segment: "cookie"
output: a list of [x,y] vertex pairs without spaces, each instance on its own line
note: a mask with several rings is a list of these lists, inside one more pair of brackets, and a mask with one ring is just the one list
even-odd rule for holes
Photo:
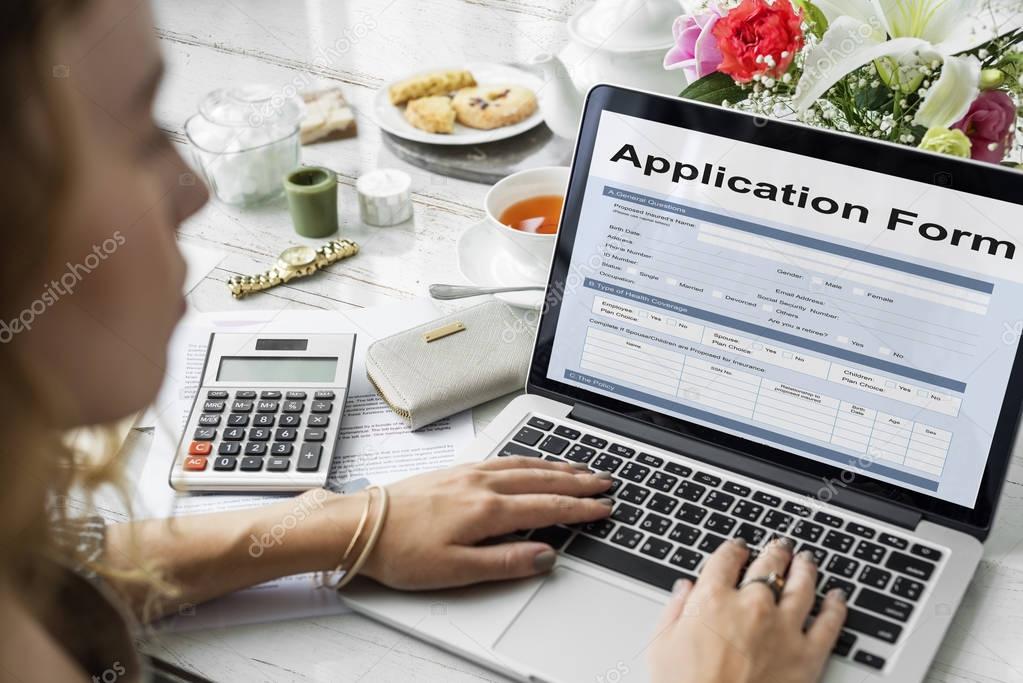
[[389,95],[391,103],[397,106],[412,100],[430,96],[446,95],[466,87],[472,87],[477,84],[470,71],[439,71],[410,78],[392,85],[389,90]]
[[453,99],[453,105],[459,122],[469,127],[486,130],[494,129],[515,124],[533,115],[537,109],[537,99],[535,94],[527,88],[513,85],[471,87],[460,90]]
[[456,114],[450,97],[445,96],[432,96],[412,100],[407,104],[404,114],[407,121],[418,129],[431,133],[449,134],[453,132],[456,118]]
[[336,140],[356,136],[357,128],[354,113],[339,89],[334,88],[315,92],[304,93],[302,97],[306,105],[306,114],[300,125],[302,145]]

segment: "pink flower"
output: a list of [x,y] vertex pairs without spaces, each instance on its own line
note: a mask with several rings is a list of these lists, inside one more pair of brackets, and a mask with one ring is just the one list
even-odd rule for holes
[[1002,90],[984,91],[972,104],[966,116],[951,127],[963,131],[972,142],[972,159],[999,164],[1005,157],[1013,141],[1017,114],[1017,108],[1011,97]]
[[715,25],[722,15],[716,6],[711,5],[708,12],[697,15],[684,15],[677,18],[673,26],[675,44],[667,53],[664,60],[664,69],[683,69],[687,79],[691,82],[715,72],[722,61],[722,55],[718,48],[718,43],[712,32]]

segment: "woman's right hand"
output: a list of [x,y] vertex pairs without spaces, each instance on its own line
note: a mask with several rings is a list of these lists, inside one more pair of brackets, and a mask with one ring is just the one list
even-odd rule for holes
[[532,541],[516,541],[488,544],[484,542],[520,530],[593,521],[607,517],[611,513],[610,498],[593,498],[611,488],[610,474],[590,471],[585,467],[529,458],[505,457],[416,476],[387,487],[390,494],[390,509],[380,538],[361,573],[390,587],[408,590],[425,590],[531,576],[551,570],[557,555],[548,544]]
[[770,588],[760,582],[736,589],[749,553],[745,544],[734,539],[721,545],[709,559],[695,584],[680,580],[669,600],[649,653],[653,682],[658,683],[761,683],[813,683],[820,679],[846,617],[844,593],[836,588],[828,594],[811,626],[803,629],[814,602],[817,570],[812,554],[804,551],[793,558],[791,542],[772,542],[745,571],[745,577],[765,577],[773,572],[787,578],[777,603]]

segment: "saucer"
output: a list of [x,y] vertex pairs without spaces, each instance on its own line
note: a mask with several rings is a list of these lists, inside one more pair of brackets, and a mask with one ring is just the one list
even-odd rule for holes
[[[520,264],[497,239],[493,228],[486,220],[466,229],[457,244],[458,266],[463,276],[475,286],[492,287],[546,285],[546,280],[536,281],[535,274],[530,275],[525,267]],[[544,300],[544,291],[497,294],[493,296],[512,306],[529,309],[540,310]]]

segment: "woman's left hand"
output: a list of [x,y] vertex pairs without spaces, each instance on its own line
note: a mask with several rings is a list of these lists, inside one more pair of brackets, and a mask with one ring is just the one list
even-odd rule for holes
[[479,544],[520,530],[601,520],[611,513],[610,499],[591,498],[610,489],[611,477],[606,473],[596,473],[570,465],[529,458],[507,457],[416,476],[388,487],[391,505],[381,537],[361,573],[391,587],[409,590],[423,590],[531,576],[551,570],[557,555],[548,544],[532,541],[511,541],[493,544]]

